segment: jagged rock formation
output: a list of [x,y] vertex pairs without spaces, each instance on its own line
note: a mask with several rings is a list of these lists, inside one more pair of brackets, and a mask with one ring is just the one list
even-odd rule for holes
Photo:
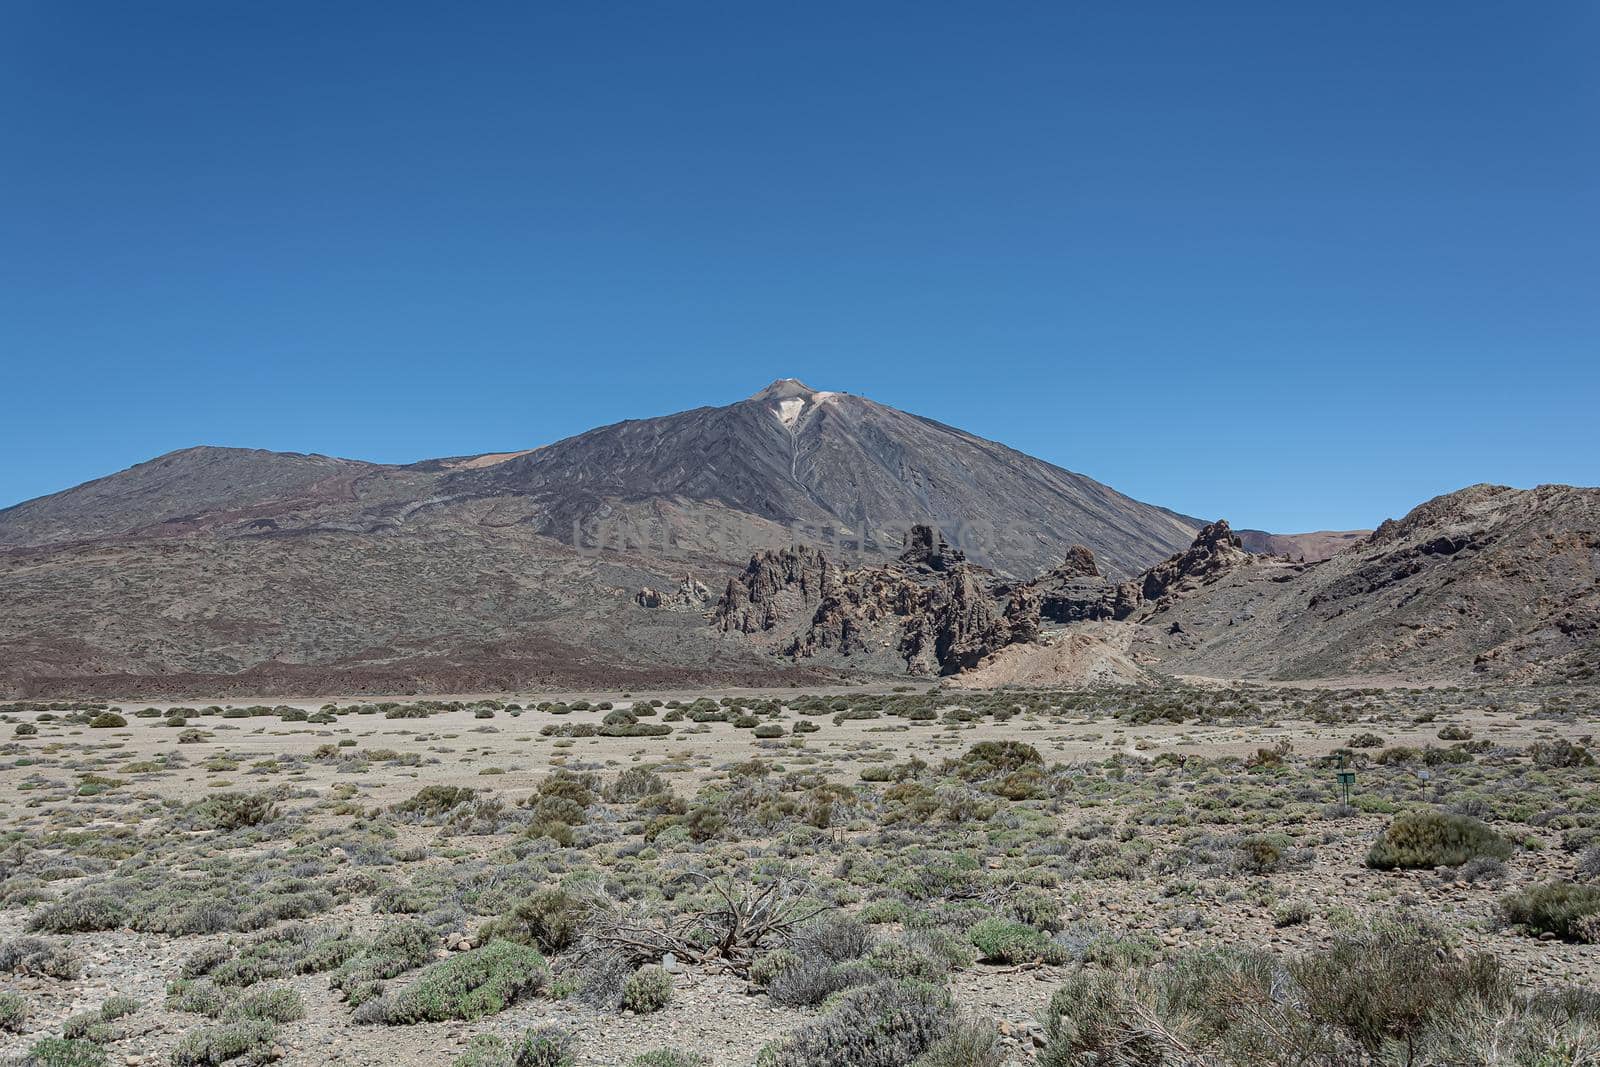
[[713,609],[713,622],[721,631],[752,634],[770,631],[823,599],[825,590],[832,590],[834,566],[818,551],[803,544],[795,547],[764,551],[753,556],[742,575],[729,579],[726,590]]
[[1238,537],[1233,534],[1226,519],[1204,526],[1189,549],[1147,570],[1140,578],[1139,587],[1141,598],[1147,602],[1157,602],[1170,597],[1182,595],[1205,583],[1214,581],[1248,561],[1249,557]]
[[711,601],[711,594],[705,585],[689,574],[681,577],[676,588],[666,592],[647,586],[641,587],[635,595],[635,601],[638,606],[649,609],[661,609],[673,611],[702,611]]
[[919,526],[910,530],[902,556],[890,563],[845,571],[807,546],[757,554],[728,587],[712,613],[712,625],[726,633],[770,635],[767,645],[787,656],[805,659],[829,654],[888,665],[917,674],[946,674],[966,669],[1000,647],[1037,635],[1037,608],[1029,595],[1017,590],[1008,603],[996,600],[1004,586],[990,571],[967,562],[929,527]]
[[1113,582],[1101,575],[1092,551],[1081,545],[1071,546],[1061,564],[1031,582],[1010,583],[966,561],[930,527],[918,526],[909,532],[903,553],[892,563],[849,570],[839,568],[819,552],[804,546],[756,554],[742,574],[731,580],[712,614],[712,624],[725,633],[766,634],[777,632],[781,639],[767,642],[782,654],[803,659],[827,654],[882,659],[891,648],[908,671],[920,674],[952,674],[971,669],[1000,648],[1037,641],[1045,624],[1126,619],[1140,612],[1155,612],[1168,599],[1216,579],[1249,558],[1223,521],[1206,526],[1190,548],[1127,582]]
[[1137,609],[1141,600],[1140,587],[1137,581],[1113,582],[1100,574],[1094,555],[1086,546],[1076,545],[1071,547],[1062,563],[1026,585],[1030,594],[1038,604],[1041,619],[1060,624],[1085,621],[1125,619]]

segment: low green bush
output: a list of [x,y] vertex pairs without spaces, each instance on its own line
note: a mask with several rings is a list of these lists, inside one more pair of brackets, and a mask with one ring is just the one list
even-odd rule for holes
[[104,1049],[90,1041],[48,1037],[34,1043],[20,1061],[20,1067],[107,1067],[110,1058]]
[[270,1058],[270,1051],[276,1033],[272,1023],[263,1020],[244,1019],[205,1027],[186,1033],[172,1050],[169,1060],[174,1067],[210,1067],[232,1061],[244,1063],[266,1063]]
[[1441,812],[1417,812],[1397,816],[1369,852],[1366,861],[1368,866],[1377,869],[1410,869],[1456,866],[1478,857],[1504,860],[1513,853],[1513,845],[1485,824],[1469,817]]
[[531,947],[500,940],[436,963],[423,970],[410,984],[381,1001],[382,1007],[373,1012],[381,1021],[395,1026],[425,1021],[470,1020],[498,1013],[520,998],[538,991],[548,982],[549,969],[542,955]]
[[672,1048],[664,1048],[635,1057],[630,1063],[630,1067],[707,1067],[711,1062],[709,1057]]
[[1025,923],[999,917],[991,917],[979,921],[969,929],[968,936],[984,962],[1014,964],[1043,960],[1047,962],[1058,962],[1062,954],[1060,949],[1041,931]]
[[1566,940],[1600,943],[1600,886],[1578,884],[1566,881],[1552,881],[1512,893],[1501,900],[1501,911],[1508,922],[1522,927],[1525,932],[1534,936],[1547,933]]
[[629,976],[623,987],[622,1000],[623,1007],[638,1014],[653,1013],[666,1007],[672,1001],[673,983],[670,973],[658,966],[645,966]]
[[29,1014],[29,1002],[19,993],[7,991],[0,993],[0,1032],[21,1033]]

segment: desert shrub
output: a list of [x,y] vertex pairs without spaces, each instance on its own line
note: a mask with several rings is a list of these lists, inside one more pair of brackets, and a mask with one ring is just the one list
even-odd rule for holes
[[1370,1053],[1378,1053],[1388,1041],[1413,1042],[1440,1011],[1467,998],[1503,998],[1509,994],[1509,985],[1494,957],[1483,954],[1455,955],[1447,935],[1440,928],[1413,916],[1374,920],[1369,929],[1336,938],[1331,947],[1293,959],[1287,970],[1302,992],[1308,1015],[1315,1021],[1337,1028],[1355,1045]]
[[969,929],[968,936],[984,962],[1014,964],[1043,959],[1049,962],[1059,962],[1061,950],[1041,931],[1024,923],[996,916],[981,920]]
[[956,769],[961,776],[969,779],[990,777],[1015,772],[1030,766],[1042,766],[1043,758],[1034,747],[1022,742],[1008,740],[979,742],[971,747],[959,760]]
[[874,978],[914,979],[929,982],[942,982],[952,967],[946,958],[923,945],[897,939],[878,942],[864,959],[863,975],[869,973]]
[[1442,1015],[1430,1026],[1422,1042],[1426,1046],[1431,1063],[1473,1065],[1489,1063],[1530,1067],[1600,1063],[1600,1005],[1595,1004],[1593,991],[1566,990],[1503,1001],[1465,1001]]
[[247,1063],[263,1063],[268,1061],[275,1031],[271,1023],[262,1020],[243,1019],[204,1027],[186,1033],[173,1048],[169,1061],[176,1067],[208,1067],[232,1061]]
[[521,997],[539,991],[550,977],[544,958],[533,948],[506,941],[494,941],[484,946],[435,963],[422,971],[409,985],[376,1003],[382,1006],[368,1014],[368,1020],[402,1025],[425,1021],[471,1020],[499,1012]]
[[16,725],[13,732],[15,736],[33,736],[38,734],[38,729],[35,724],[23,722]]
[[559,1026],[549,1025],[527,1031],[513,1048],[513,1067],[573,1067],[576,1063],[576,1042],[573,1036]]
[[179,979],[168,984],[166,1002],[167,1010],[205,1015],[214,1018],[220,1018],[227,1009],[231,1001],[231,994],[208,979],[193,980]]
[[1504,860],[1512,854],[1513,846],[1484,823],[1466,816],[1437,812],[1419,812],[1397,816],[1368,853],[1366,864],[1377,869],[1406,869],[1457,866],[1477,857]]
[[420,921],[401,921],[383,929],[340,964],[330,977],[330,984],[345,993],[348,1001],[354,1007],[361,1006],[375,994],[378,982],[395,977],[424,963],[431,958],[436,942],[434,932]]
[[1240,842],[1234,851],[1233,859],[1234,865],[1238,870],[1255,874],[1270,874],[1280,869],[1284,861],[1283,847],[1277,842],[1265,836],[1254,836],[1246,838]]
[[477,1034],[469,1042],[466,1050],[452,1061],[452,1067],[516,1067],[510,1044],[505,1038],[495,1034]]
[[791,938],[791,947],[802,958],[819,959],[831,962],[843,962],[859,958],[869,952],[875,937],[868,925],[853,917],[836,913],[815,918],[800,927]]
[[800,965],[801,957],[790,949],[778,949],[758,956],[750,965],[748,976],[751,983],[759,987],[766,987],[782,973]]
[[98,1012],[100,1018],[106,1021],[112,1021],[132,1014],[138,1011],[141,1005],[137,998],[121,994],[115,994],[103,1002]]
[[844,915],[829,915],[814,919],[803,926],[791,937],[787,955],[768,961],[765,966],[770,975],[767,984],[769,998],[776,1003],[787,1006],[812,1006],[845,989],[875,980],[877,976],[857,962],[872,948],[874,937],[870,929],[859,920]]
[[1461,865],[1454,873],[1455,878],[1469,883],[1490,882],[1497,882],[1505,878],[1506,868],[1502,861],[1489,857],[1476,857]]
[[1536,936],[1546,932],[1567,940],[1597,941],[1595,935],[1600,933],[1588,919],[1600,914],[1600,886],[1581,885],[1564,881],[1553,881],[1527,888],[1504,897],[1500,903],[1503,915],[1509,923],[1521,926],[1526,933]]
[[47,1037],[33,1044],[18,1063],[20,1067],[107,1067],[109,1061],[107,1053],[98,1045],[90,1041]]
[[668,791],[668,785],[660,775],[645,767],[631,767],[622,771],[604,790],[605,799],[613,803],[628,803]]
[[923,983],[887,981],[856,988],[842,995],[834,1007],[822,1017],[797,1029],[777,1048],[772,1058],[772,1067],[904,1067],[948,1035],[953,1025],[951,1000],[943,990]]
[[277,817],[277,807],[269,796],[226,792],[213,795],[200,805],[201,816],[212,826],[223,831],[231,831],[242,828],[258,826]]
[[292,1022],[304,1017],[305,1010],[301,995],[294,989],[286,985],[250,990],[226,1009],[225,1017],[230,1020],[246,1019],[280,1023]]
[[664,1048],[646,1053],[631,1060],[629,1067],[708,1067],[711,1061],[707,1056],[672,1048]]
[[910,1067],[1000,1067],[1006,1060],[1005,1052],[995,1028],[991,1023],[964,1022],[958,1024],[944,1037],[933,1044],[924,1052],[911,1062]]
[[441,816],[457,806],[470,802],[476,797],[476,791],[472,788],[443,785],[430,785],[424,787],[405,800],[394,805],[391,810],[400,815],[413,815],[425,818]]
[[641,968],[629,977],[623,987],[622,1006],[638,1014],[653,1013],[666,1007],[671,1002],[673,991],[673,982],[670,974],[661,967],[652,965]]
[[582,928],[584,909],[576,898],[559,889],[543,889],[516,901],[506,913],[487,924],[480,935],[483,940],[503,939],[526,945],[533,945],[548,954],[558,954],[573,944]]
[[[1442,931],[1421,919],[1401,915],[1336,938],[1334,944],[1282,962],[1260,951],[1192,950],[1163,965],[1074,969],[1041,1016],[1047,1041],[1038,1058],[1039,1067],[1076,1067],[1081,1064],[1148,1064],[1205,1063],[1243,1067],[1264,1063],[1440,1063],[1420,1049],[1432,1027],[1461,1005],[1504,1002],[1510,988],[1492,956],[1455,954]],[[1393,1061],[1383,1053],[1399,1050]]]
[[70,1016],[61,1023],[61,1036],[68,1039],[79,1039],[91,1041],[97,1044],[105,1044],[115,1039],[116,1031],[103,1020],[97,1011],[87,1011]]
[[1385,742],[1383,737],[1375,733],[1365,732],[1353,736],[1348,743],[1349,748],[1381,748]]
[[29,1003],[20,993],[4,991],[0,993],[0,1032],[21,1033],[29,1013]]
[[1592,844],[1583,850],[1577,861],[1576,866],[1577,873],[1584,878],[1591,880],[1600,879],[1600,844]]
[[1535,764],[1547,768],[1573,768],[1594,765],[1596,761],[1586,748],[1565,739],[1558,739],[1549,741],[1536,741],[1527,748],[1528,754]]
[[122,715],[109,711],[97,713],[88,723],[88,727],[98,729],[127,727],[127,721]]
[[815,959],[806,959],[801,962],[778,972],[769,979],[767,987],[768,996],[773,1003],[789,1007],[809,1007],[818,1005],[830,997],[847,989],[873,981],[877,977],[866,968],[852,963],[837,963]]
[[454,1061],[453,1067],[572,1067],[576,1064],[574,1038],[558,1026],[544,1026],[528,1031],[514,1042],[495,1034],[480,1034],[473,1038],[464,1054]]
[[74,898],[40,908],[30,915],[28,925],[30,931],[62,934],[92,932],[115,929],[123,925],[126,917],[124,905],[113,897],[88,895]]
[[753,732],[753,736],[759,739],[772,739],[781,738],[786,734],[782,725],[775,723],[764,723],[756,726]]
[[79,961],[68,947],[36,937],[24,936],[0,944],[0,973],[41,976],[71,981],[79,975]]
[[1470,728],[1455,724],[1447,724],[1439,729],[1436,735],[1440,740],[1451,741],[1466,741],[1472,739],[1473,733]]
[[562,977],[565,982],[570,983],[578,999],[591,1007],[602,1010],[616,1010],[621,1005],[624,986],[635,970],[634,965],[624,953],[595,943],[585,943],[572,961],[571,965]]

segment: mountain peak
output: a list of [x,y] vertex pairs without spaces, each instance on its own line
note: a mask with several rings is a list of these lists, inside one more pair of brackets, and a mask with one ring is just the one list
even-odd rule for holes
[[750,401],[779,401],[787,399],[811,399],[817,395],[817,391],[812,389],[796,378],[783,378],[775,381],[749,398]]

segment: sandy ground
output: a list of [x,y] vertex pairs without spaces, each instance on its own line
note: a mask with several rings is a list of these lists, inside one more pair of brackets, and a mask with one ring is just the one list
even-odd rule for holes
[[[138,777],[137,791],[183,802],[220,787],[255,790],[286,782],[312,798],[355,783],[363,805],[392,805],[428,783],[491,789],[511,802],[530,794],[555,764],[582,765],[609,774],[637,762],[674,761],[674,788],[687,795],[720,766],[758,754],[795,766],[820,765],[836,781],[853,781],[864,764],[918,755],[930,761],[958,754],[980,739],[1026,739],[1051,762],[1078,763],[1120,754],[1150,758],[1168,752],[1209,756],[1245,755],[1287,739],[1297,755],[1318,755],[1344,745],[1363,724],[1320,725],[1296,720],[1258,726],[1125,725],[1115,720],[1044,722],[986,720],[960,729],[894,720],[828,721],[799,748],[788,739],[763,742],[725,725],[661,739],[596,738],[565,741],[539,736],[542,726],[575,719],[531,710],[481,721],[462,711],[419,720],[350,715],[329,726],[282,722],[276,718],[192,718],[212,735],[205,743],[182,746],[187,765],[176,773]],[[542,1021],[563,1021],[582,1033],[584,1067],[619,1064],[649,1048],[672,1042],[705,1051],[717,1067],[748,1067],[761,1043],[799,1025],[809,1013],[775,1007],[731,975],[680,974],[674,1004],[658,1015],[638,1018],[596,1013],[571,1002],[530,1001],[486,1021],[406,1027],[353,1027],[319,975],[294,980],[310,1008],[307,1019],[284,1027],[284,1064],[446,1065],[475,1032],[513,1032]],[[1362,866],[1366,843],[1386,825],[1385,816],[1364,816],[1358,834],[1319,850],[1313,868],[1276,877],[1283,894],[1325,907],[1344,905],[1361,912],[1393,901],[1419,904],[1462,928],[1466,946],[1494,949],[1521,979],[1536,985],[1600,981],[1600,947],[1536,942],[1491,929],[1499,887],[1441,883],[1431,872],[1383,873]],[[37,1006],[28,1034],[0,1036],[0,1054],[17,1054],[71,1013],[94,1007],[112,992],[131,992],[146,1003],[112,1062],[164,1063],[165,1051],[194,1020],[161,1010],[162,989],[181,958],[212,937],[169,938],[117,931],[71,938],[86,953],[87,974],[75,984],[0,977],[0,988],[20,988]],[[1327,941],[1329,928],[1319,921],[1279,930],[1269,908],[1246,900],[1198,900],[1209,920],[1203,931],[1168,927],[1160,916],[1173,911],[1158,880],[1064,886],[1063,910],[1069,919],[1159,936],[1166,945],[1254,943],[1287,950]],[[956,974],[952,987],[963,1009],[1004,1022],[1021,1036],[1061,975],[1054,967],[1006,973],[981,967]],[[374,767],[363,776],[339,775],[327,764],[310,762],[291,776],[207,771],[206,758],[226,752],[244,767],[275,755],[301,754],[338,740],[424,753],[420,768]],[[127,729],[91,730],[57,721],[41,723],[27,750],[62,755],[90,745],[140,760],[174,749],[176,731],[153,719],[130,718]],[[1522,745],[1538,737],[1582,736],[1594,726],[1527,719],[1508,709],[1452,716],[1495,744]],[[21,784],[31,775],[66,776],[58,770],[6,759],[0,766],[0,829],[23,826],[36,815]],[[1538,852],[1520,853],[1511,865],[1510,886],[1570,873],[1573,862],[1552,830]],[[1384,723],[1376,728],[1390,744],[1436,744],[1437,724]],[[722,696],[699,690],[691,693],[576,693],[563,696],[628,704],[631,698]],[[0,941],[22,932],[25,910],[0,911]],[[366,901],[330,917],[366,921]],[[548,700],[552,695],[491,694],[499,700]],[[266,701],[314,709],[325,699]],[[1027,1063],[1027,1040],[1018,1036],[1018,1062]],[[123,705],[129,716],[142,702]]]

